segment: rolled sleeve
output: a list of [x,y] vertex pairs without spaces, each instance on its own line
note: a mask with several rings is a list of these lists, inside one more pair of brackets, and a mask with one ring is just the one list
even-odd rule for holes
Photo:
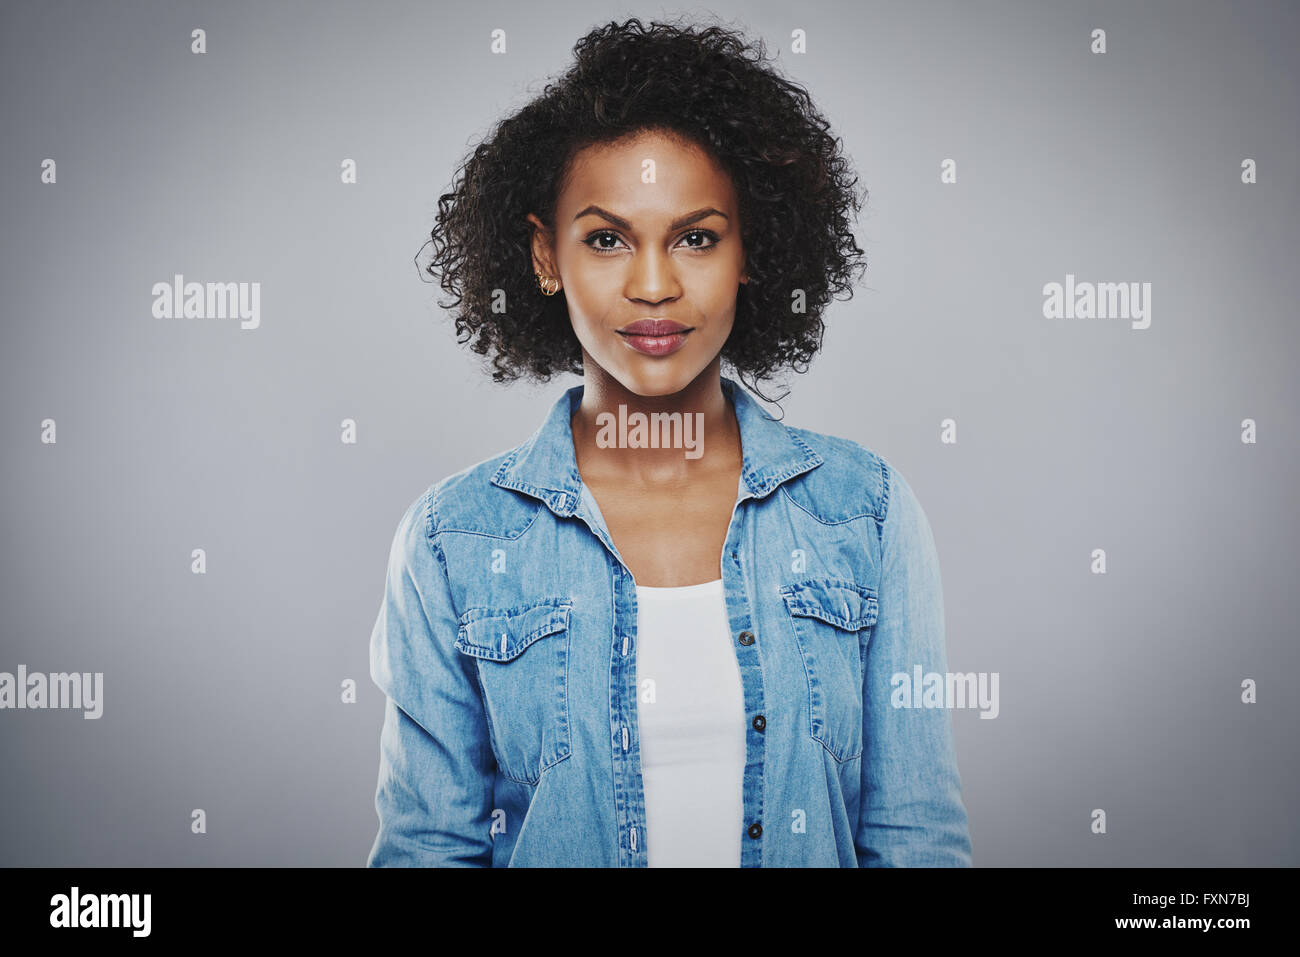
[[882,463],[887,506],[880,528],[880,571],[877,620],[868,644],[863,691],[864,743],[860,810],[855,842],[859,866],[970,867],[972,862],[966,810],[963,803],[949,710],[945,707],[894,707],[895,675],[904,675],[910,685],[918,665],[922,674],[947,672],[942,585],[937,551],[927,516],[901,473]]
[[370,676],[387,697],[380,743],[380,764],[375,804],[379,820],[379,831],[367,859],[367,866],[492,866],[492,844],[490,831],[495,764],[474,662],[454,648],[459,626],[435,529],[433,487],[409,507],[398,526],[391,547],[382,604],[370,638]]

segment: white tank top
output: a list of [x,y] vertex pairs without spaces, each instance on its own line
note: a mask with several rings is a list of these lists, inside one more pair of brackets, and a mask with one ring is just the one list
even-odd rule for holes
[[645,800],[647,857],[649,867],[739,867],[743,831],[743,777],[747,728],[742,685],[727,618],[722,580],[709,582],[681,587],[637,587],[637,703]]

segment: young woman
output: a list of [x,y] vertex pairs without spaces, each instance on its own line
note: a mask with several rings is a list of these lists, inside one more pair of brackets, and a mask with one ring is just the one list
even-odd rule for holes
[[575,46],[576,64],[474,150],[454,190],[441,198],[430,267],[450,293],[460,340],[491,359],[495,381],[580,373],[526,443],[433,484],[406,512],[394,536],[383,603],[371,637],[371,676],[387,696],[376,804],[380,825],[368,865],[595,866],[968,866],[972,857],[947,711],[895,707],[894,676],[946,670],[938,556],[924,512],[900,472],[862,444],[777,422],[720,365],[760,380],[788,366],[802,373],[821,344],[823,310],[859,267],[849,214],[860,206],[850,168],[808,97],[731,31],[633,20],[596,29]]

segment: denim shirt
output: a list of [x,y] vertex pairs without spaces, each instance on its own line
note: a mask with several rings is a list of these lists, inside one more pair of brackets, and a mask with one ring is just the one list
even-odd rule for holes
[[[436,482],[407,509],[393,536],[382,603],[370,639],[370,675],[386,696],[376,801],[380,827],[366,866],[644,866],[656,834],[646,827],[638,725],[636,584],[590,500],[578,472],[570,420],[583,395],[579,384],[557,399],[541,427],[524,444]],[[785,425],[771,417],[743,387],[724,375],[721,386],[736,412],[742,444],[742,475],[720,562],[730,634],[741,678],[746,719],[740,866],[971,866],[971,848],[948,710],[892,706],[892,676],[946,671],[942,590],[936,549],[926,516],[904,477],[874,452],[853,441]]]

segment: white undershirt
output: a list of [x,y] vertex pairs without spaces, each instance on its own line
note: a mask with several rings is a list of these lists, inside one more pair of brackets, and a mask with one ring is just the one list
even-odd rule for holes
[[642,771],[645,797],[647,854],[649,867],[739,867],[743,827],[743,777],[746,731],[742,684],[730,636],[722,580],[681,587],[637,587],[637,686]]

